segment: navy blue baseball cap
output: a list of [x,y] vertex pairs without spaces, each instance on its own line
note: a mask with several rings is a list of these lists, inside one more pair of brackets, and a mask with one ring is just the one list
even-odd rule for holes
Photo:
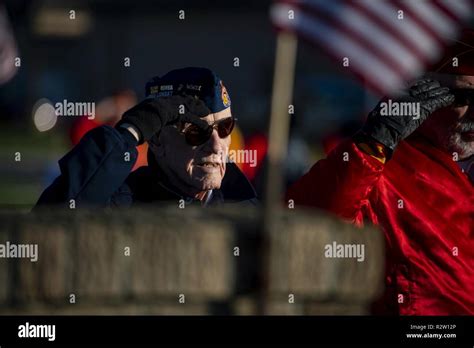
[[157,76],[148,81],[146,85],[146,95],[148,98],[168,96],[179,94],[186,94],[196,96],[203,101],[213,114],[231,106],[231,102],[230,97],[221,79],[210,69],[197,67],[187,67],[170,71],[161,77]]

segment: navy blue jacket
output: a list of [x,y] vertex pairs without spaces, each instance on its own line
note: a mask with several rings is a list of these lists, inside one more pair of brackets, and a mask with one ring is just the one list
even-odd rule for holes
[[[128,207],[138,203],[170,203],[201,204],[200,201],[182,195],[172,190],[150,155],[148,165],[131,172],[137,158],[136,139],[127,129],[116,129],[109,126],[102,126],[89,131],[74,148],[59,161],[61,175],[43,192],[38,201],[36,207],[47,205],[62,205],[69,208],[72,200],[76,208],[88,206],[113,207]],[[234,163],[228,163],[220,189],[213,191],[207,205],[211,206],[230,203],[247,204],[257,204],[256,193],[247,179]]]

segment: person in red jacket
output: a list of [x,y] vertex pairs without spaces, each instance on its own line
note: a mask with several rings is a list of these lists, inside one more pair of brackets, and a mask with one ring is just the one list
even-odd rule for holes
[[386,270],[384,295],[373,306],[373,314],[428,315],[474,315],[474,190],[473,186],[474,134],[474,40],[472,35],[467,43],[459,42],[455,48],[429,77],[415,83],[402,94],[392,99],[383,99],[371,113],[362,129],[350,139],[341,143],[324,159],[319,161],[301,178],[288,189],[285,200],[293,200],[295,206],[311,206],[331,212],[359,226],[369,223],[377,224],[384,232],[386,244]]

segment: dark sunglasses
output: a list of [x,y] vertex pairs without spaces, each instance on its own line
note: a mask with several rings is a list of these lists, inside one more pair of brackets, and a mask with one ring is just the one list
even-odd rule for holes
[[453,104],[453,106],[457,107],[469,105],[474,101],[474,89],[452,89],[450,92],[455,96],[455,100]]
[[230,135],[234,127],[235,123],[235,119],[233,117],[230,117],[217,121],[205,129],[203,129],[196,125],[190,124],[181,131],[185,136],[186,141],[189,145],[193,146],[197,146],[203,144],[209,140],[211,136],[214,129],[216,129],[220,138],[224,138]]

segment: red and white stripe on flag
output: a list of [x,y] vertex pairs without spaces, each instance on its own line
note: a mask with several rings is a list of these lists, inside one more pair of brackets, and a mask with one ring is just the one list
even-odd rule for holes
[[418,76],[428,66],[436,62],[446,46],[452,43],[463,24],[472,15],[473,5],[471,0],[298,0],[277,1],[272,5],[270,14],[273,24],[280,30],[292,31],[299,37],[320,47],[342,65],[344,61],[348,63],[348,68],[359,77],[375,92],[381,94],[389,94]]

